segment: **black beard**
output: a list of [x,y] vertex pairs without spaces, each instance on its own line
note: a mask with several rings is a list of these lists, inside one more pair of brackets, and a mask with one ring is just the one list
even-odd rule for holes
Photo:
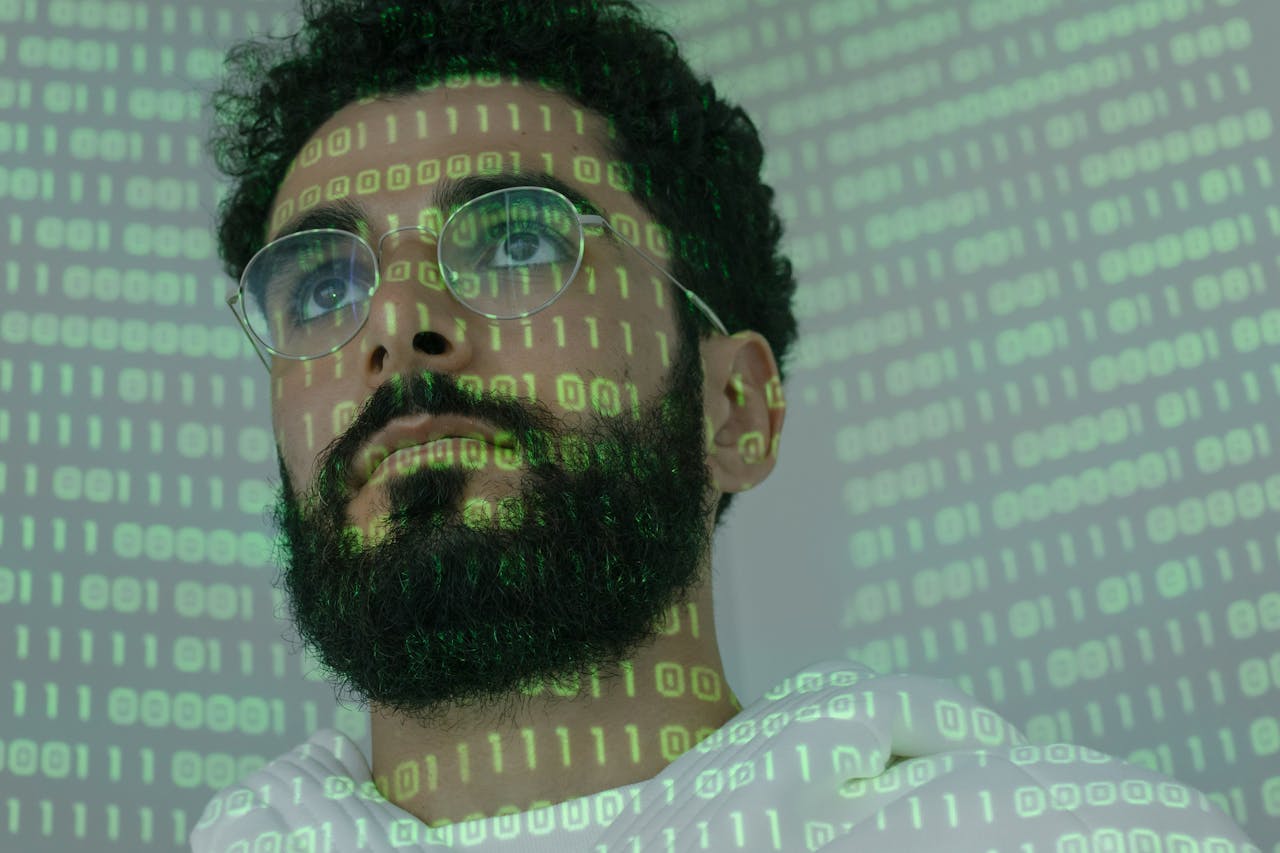
[[[710,558],[710,515],[718,498],[706,466],[699,349],[682,343],[667,381],[652,405],[588,420],[585,430],[565,429],[543,403],[467,393],[445,374],[404,375],[377,389],[350,429],[319,455],[316,484],[300,502],[279,453],[281,484],[272,517],[284,536],[280,561],[293,622],[335,686],[347,685],[359,698],[419,724],[442,725],[448,712],[459,709],[511,718],[543,687],[571,687],[591,678],[617,678],[624,663],[659,636],[667,610],[688,600]],[[372,540],[359,535],[348,514],[351,495],[341,475],[370,437],[395,418],[418,413],[459,414],[512,432],[523,457],[519,495],[501,503],[519,510],[489,525],[463,520],[464,487],[480,473],[457,465],[429,467],[390,477],[382,485],[389,507],[384,535]]]

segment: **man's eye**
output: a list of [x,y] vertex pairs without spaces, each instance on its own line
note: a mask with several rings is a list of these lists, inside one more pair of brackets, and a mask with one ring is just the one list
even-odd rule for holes
[[357,289],[350,276],[333,271],[319,270],[311,274],[301,277],[295,286],[295,294],[290,303],[294,306],[296,322],[304,323],[343,307],[358,298],[355,293]]
[[489,257],[486,265],[492,267],[504,267],[523,266],[556,263],[562,263],[568,260],[568,250],[562,239],[546,230],[526,226],[520,231],[508,231],[504,229],[490,241]]

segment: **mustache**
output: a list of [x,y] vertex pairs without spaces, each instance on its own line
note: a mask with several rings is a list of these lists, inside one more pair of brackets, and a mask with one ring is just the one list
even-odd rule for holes
[[497,429],[512,433],[517,447],[542,447],[549,437],[557,435],[557,419],[543,403],[501,394],[484,394],[446,374],[425,372],[398,374],[377,388],[358,411],[348,428],[336,436],[317,458],[325,482],[341,483],[341,471],[350,470],[360,452],[374,436],[395,420],[407,417],[456,415],[483,422]]
[[[502,392],[486,394],[471,383],[461,383],[449,374],[426,370],[396,374],[377,388],[357,412],[347,429],[341,432],[316,456],[315,481],[321,484],[322,499],[343,500],[343,473],[355,465],[358,452],[393,421],[404,417],[453,415],[480,421],[496,429],[511,433],[516,447],[526,452],[526,463],[532,458],[549,459],[554,450],[550,445],[561,435],[560,419],[530,391],[528,397]],[[703,423],[697,406],[684,413],[675,401],[687,399],[701,400],[703,375],[698,347],[681,340],[667,377],[652,403],[658,405],[668,429],[702,431]],[[642,400],[638,409],[621,402],[622,394],[615,390],[617,416],[626,417],[633,412],[637,421],[642,418],[641,410],[651,404]]]

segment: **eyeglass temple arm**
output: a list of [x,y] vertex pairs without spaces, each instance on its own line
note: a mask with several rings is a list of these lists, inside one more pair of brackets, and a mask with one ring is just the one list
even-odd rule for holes
[[721,334],[728,337],[727,329],[716,315],[704,301],[693,292],[679,282],[666,270],[637,246],[623,235],[601,216],[580,214],[579,218],[584,226],[597,225],[602,225],[607,228],[620,239],[632,248],[652,266],[679,288],[707,317]]
[[235,310],[235,304],[239,301],[240,295],[239,289],[233,294],[226,300],[229,308],[244,330],[247,337],[254,351],[262,362],[265,368],[270,372],[270,367],[260,350],[240,312]]

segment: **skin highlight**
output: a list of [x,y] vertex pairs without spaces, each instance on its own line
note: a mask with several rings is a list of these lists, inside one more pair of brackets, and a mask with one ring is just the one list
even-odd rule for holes
[[[680,347],[675,315],[684,296],[632,249],[596,233],[585,238],[582,266],[563,294],[547,308],[523,319],[491,320],[468,310],[438,284],[433,241],[385,241],[380,261],[383,278],[362,329],[338,351],[315,360],[272,359],[272,413],[282,478],[274,515],[284,535],[282,570],[294,621],[333,679],[351,688],[371,709],[374,782],[385,798],[431,826],[534,808],[651,778],[742,709],[724,677],[713,620],[711,554],[715,503],[722,492],[741,492],[765,480],[775,464],[785,409],[774,356],[763,337],[750,331],[704,339],[698,348]],[[559,93],[523,81],[505,80],[498,86],[436,87],[403,98],[353,102],[316,129],[275,194],[267,235],[270,241],[291,215],[317,202],[354,197],[374,214],[362,236],[372,244],[389,228],[440,222],[448,213],[423,207],[432,187],[413,180],[394,190],[393,174],[429,175],[436,160],[453,176],[487,173],[482,164],[548,171],[643,236],[653,221],[630,193],[609,183],[605,120]],[[370,482],[353,492],[344,477],[373,435],[397,417],[453,413],[513,434],[515,450],[458,439],[388,457]],[[620,389],[618,406],[556,391],[580,386]],[[346,148],[330,143],[347,135],[363,142]],[[639,248],[657,254],[662,245],[640,238]]]

